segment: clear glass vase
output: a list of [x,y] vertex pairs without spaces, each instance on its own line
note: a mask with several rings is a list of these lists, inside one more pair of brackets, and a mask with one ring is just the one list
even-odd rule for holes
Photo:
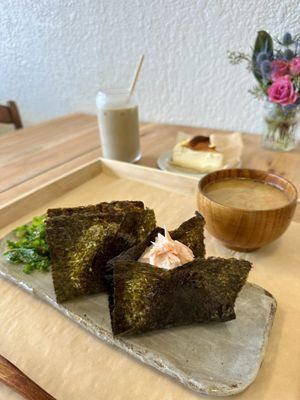
[[296,135],[299,122],[299,114],[296,110],[296,108],[289,110],[283,109],[279,104],[273,103],[267,101],[265,104],[264,129],[262,137],[262,146],[268,149],[276,151],[289,151],[295,148],[297,143],[297,139]]

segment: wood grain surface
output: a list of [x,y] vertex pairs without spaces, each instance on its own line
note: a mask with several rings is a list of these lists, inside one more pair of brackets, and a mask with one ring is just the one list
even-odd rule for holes
[[[8,132],[0,135],[0,205],[32,189],[37,185],[46,182],[87,162],[94,160],[101,155],[101,149],[96,116],[79,113],[62,117],[14,132]],[[300,192],[300,145],[296,149],[287,153],[272,152],[261,148],[259,135],[243,134],[244,150],[242,160],[242,167],[260,169],[279,174],[291,180]],[[212,133],[229,133],[225,131],[215,130],[210,129],[153,123],[142,123],[140,128],[142,157],[138,164],[157,168],[157,158],[164,152],[170,149],[175,143],[177,132],[183,131],[192,135],[208,135]],[[298,211],[294,219],[300,221],[300,212]]]
[[15,130],[16,129],[21,129],[23,126],[20,114],[18,108],[17,104],[13,101],[9,101],[8,100],[7,105],[0,105],[0,123],[3,124],[9,124],[14,125]]
[[32,400],[54,400],[56,399],[49,394],[27,376],[13,364],[4,357],[0,355],[0,381],[18,393],[22,395],[25,399]]

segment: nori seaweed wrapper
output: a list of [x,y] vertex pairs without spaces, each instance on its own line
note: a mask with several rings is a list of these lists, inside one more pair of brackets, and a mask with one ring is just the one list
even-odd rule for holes
[[[124,252],[108,263],[107,279],[109,292],[109,304],[113,334],[135,334],[168,327],[204,322],[217,321],[227,321],[235,318],[234,305],[236,298],[246,281],[251,265],[248,261],[233,259],[211,258],[205,259],[200,256],[193,261],[170,270],[164,269],[137,261],[144,251],[162,230],[157,227],[144,242]],[[177,240],[179,229],[171,233],[172,238]]]
[[[169,232],[172,239],[177,240],[189,247],[193,252],[196,259],[197,257],[205,258],[204,230],[204,226],[205,222],[203,216],[199,212],[195,212],[195,216],[184,222],[175,230]],[[119,259],[132,261],[140,258],[146,248],[149,247],[156,238],[159,232],[164,236],[164,229],[160,227],[156,227],[148,236],[144,237],[144,241],[139,239],[135,246],[123,252],[112,260],[113,262]],[[108,286],[111,286],[113,264],[109,262],[106,267],[106,281]]]
[[175,230],[170,232],[172,239],[179,241],[188,247],[193,251],[195,258],[200,257],[205,258],[204,229],[205,221],[202,215],[198,212],[196,212],[194,217],[184,222]]
[[62,302],[82,295],[98,293],[105,290],[104,278],[106,263],[110,259],[144,239],[155,226],[155,218],[153,210],[143,208],[142,202],[120,202],[114,202],[111,206],[107,203],[92,206],[63,209],[56,209],[48,210],[48,217],[46,221],[46,231],[51,259],[52,275],[57,301]]
[[123,212],[121,213],[132,211],[140,210],[144,210],[144,206],[143,202],[139,201],[115,201],[111,202],[103,202],[95,205],[91,205],[74,207],[59,208],[47,209],[47,217],[50,217],[62,215],[85,214],[91,214],[117,212]]
[[227,321],[235,318],[234,305],[237,295],[245,283],[251,266],[249,262],[244,260],[213,258],[203,259],[199,258],[194,261],[170,270],[167,270],[135,261],[114,261],[113,282],[109,300],[113,334],[134,334],[174,326],[213,321]]

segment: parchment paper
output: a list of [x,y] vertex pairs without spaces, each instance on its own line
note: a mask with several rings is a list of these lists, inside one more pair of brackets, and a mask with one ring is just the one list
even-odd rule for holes
[[[66,400],[128,400],[151,399],[155,400],[196,399],[207,398],[185,388],[170,378],[139,362],[122,352],[102,342],[86,332],[49,306],[4,280],[0,278],[0,353],[15,364],[56,398]],[[254,262],[254,268],[250,274],[249,281],[255,282],[271,292],[277,298],[278,306],[265,358],[256,381],[243,393],[233,398],[247,400],[274,400],[279,399],[296,400],[300,398],[300,340],[300,224],[292,223],[285,235],[276,242],[254,253],[249,253],[244,257]],[[156,188],[151,188],[146,185],[122,179],[113,179],[109,177],[97,177],[68,194],[24,217],[1,232],[1,236],[16,226],[45,211],[49,206],[85,204],[114,199],[141,199],[149,206],[155,209],[159,224],[166,224],[167,228],[173,228],[192,215],[196,207],[194,198]],[[224,248],[207,234],[207,251],[209,255],[231,256],[232,252]],[[0,384],[0,400],[20,399],[20,397]]]
[[[211,147],[215,147],[217,151],[223,154],[224,160],[222,169],[233,168],[237,167],[240,163],[243,149],[243,145],[242,134],[239,132],[233,132],[225,135],[221,134],[210,134],[210,143]],[[191,138],[191,135],[181,131],[177,133],[176,143],[182,142],[180,141]]]

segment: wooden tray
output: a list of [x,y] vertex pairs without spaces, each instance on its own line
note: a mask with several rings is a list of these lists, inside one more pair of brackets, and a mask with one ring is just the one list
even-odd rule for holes
[[[175,378],[190,388],[205,394],[222,395],[231,395],[244,390],[256,377],[264,354],[276,307],[276,300],[261,287],[248,283],[238,297],[236,304],[237,320],[223,323],[202,324],[157,331],[129,338],[114,338],[111,331],[106,294],[82,298],[59,305],[55,302],[51,275],[36,272],[31,275],[24,274],[19,267],[6,262],[2,256],[0,262],[0,274],[21,287],[47,302],[96,336],[124,350],[140,360]],[[184,220],[192,216],[195,209],[195,191],[198,180],[125,163],[102,159],[88,164],[65,175],[46,186],[42,186],[3,207],[0,211],[0,221],[4,225],[23,216],[24,219],[44,213],[48,207],[65,206],[94,203],[106,200],[138,199],[144,201],[147,206],[154,208],[159,224],[165,224],[169,228],[174,228]],[[0,243],[1,255],[5,247],[5,237]]]

